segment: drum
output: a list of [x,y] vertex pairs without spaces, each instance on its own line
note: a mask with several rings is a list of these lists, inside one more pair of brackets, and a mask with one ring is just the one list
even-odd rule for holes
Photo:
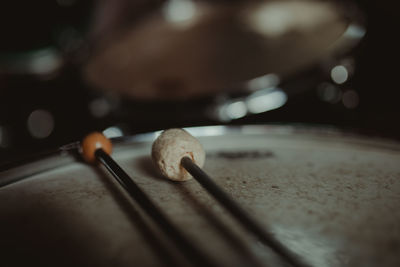
[[[304,261],[312,266],[400,266],[400,143],[345,134],[334,130],[280,126],[253,126],[231,127],[212,126],[188,129],[203,145],[207,153],[204,169],[213,179],[279,240]],[[131,201],[120,187],[103,167],[86,165],[76,155],[77,144],[71,144],[53,155],[0,172],[0,246],[2,266],[137,266],[189,265],[177,249],[135,202]],[[221,266],[277,266],[281,263],[275,255],[242,229],[216,201],[206,193],[196,181],[174,182],[162,178],[155,170],[150,157],[151,144],[157,133],[114,139],[115,147],[113,157],[183,233],[205,253],[210,260]]]

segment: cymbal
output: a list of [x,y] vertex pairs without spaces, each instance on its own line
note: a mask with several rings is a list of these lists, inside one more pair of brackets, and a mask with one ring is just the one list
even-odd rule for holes
[[349,40],[343,41],[352,22],[336,4],[324,1],[297,1],[283,0],[230,5],[210,4],[180,0],[171,0],[158,10],[139,23],[115,32],[112,38],[99,44],[83,69],[85,79],[94,87],[139,100],[182,100],[213,95],[226,91],[237,90],[238,86],[251,79],[270,73],[284,77],[295,73],[318,62],[323,58],[348,48]]

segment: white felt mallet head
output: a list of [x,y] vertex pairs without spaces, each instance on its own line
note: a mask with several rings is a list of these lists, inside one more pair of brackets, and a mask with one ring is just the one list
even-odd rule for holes
[[181,160],[184,156],[191,158],[193,162],[201,168],[204,164],[205,160],[205,152],[200,142],[186,131],[182,129],[168,129],[163,132],[154,142],[152,146],[152,158],[155,164],[163,175],[168,178],[175,181],[185,181],[193,177],[181,166]]

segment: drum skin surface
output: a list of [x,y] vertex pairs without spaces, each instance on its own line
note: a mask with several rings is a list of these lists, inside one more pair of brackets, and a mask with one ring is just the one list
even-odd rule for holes
[[[204,170],[240,204],[278,239],[311,266],[400,266],[400,144],[392,141],[375,140],[338,133],[272,126],[251,126],[234,129],[217,127],[202,128],[207,135],[198,137],[207,154]],[[72,160],[67,164],[34,174],[22,180],[0,187],[0,242],[1,266],[142,266],[189,265],[179,254],[175,247],[143,212],[137,204],[130,200],[103,167],[90,166],[78,160]],[[160,176],[151,162],[150,153],[153,136],[147,141],[125,141],[116,143],[113,157],[181,230],[216,262],[222,266],[279,266],[279,262],[274,255],[243,230],[215,200],[206,193],[195,180],[172,182]],[[12,174],[18,173],[18,167]]]

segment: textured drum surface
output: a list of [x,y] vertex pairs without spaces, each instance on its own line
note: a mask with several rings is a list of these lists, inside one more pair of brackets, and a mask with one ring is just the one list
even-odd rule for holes
[[[343,136],[339,134],[326,134],[275,127],[250,127],[240,131],[228,131],[223,135],[198,137],[208,154],[204,169],[253,216],[282,242],[313,266],[400,266],[400,145],[395,143]],[[138,206],[127,198],[104,168],[96,168],[77,161],[36,174],[31,177],[0,188],[0,246],[2,266],[23,266],[27,265],[50,266],[161,266],[168,262],[169,256],[182,265],[186,263],[179,255],[174,247],[144,214]],[[275,265],[277,260],[251,236],[246,234],[214,200],[193,179],[183,183],[169,181],[157,175],[150,158],[151,142],[125,142],[116,146],[113,157],[186,235],[217,262],[224,266]]]

